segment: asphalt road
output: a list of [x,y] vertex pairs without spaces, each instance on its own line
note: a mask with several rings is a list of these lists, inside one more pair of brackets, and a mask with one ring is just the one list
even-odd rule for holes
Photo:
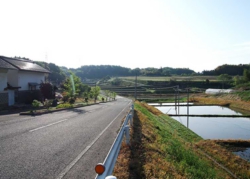
[[73,109],[34,117],[30,116],[20,116],[17,114],[0,116],[0,179],[40,179],[51,178],[56,179],[95,178],[95,173],[94,168],[97,163],[103,162],[119,130],[122,120],[128,112],[131,105],[131,100],[118,97],[117,101],[89,106],[81,108]]

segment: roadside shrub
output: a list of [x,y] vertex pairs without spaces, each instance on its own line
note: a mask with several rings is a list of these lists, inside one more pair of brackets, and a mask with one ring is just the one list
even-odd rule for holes
[[33,100],[32,105],[33,109],[31,111],[30,109],[30,113],[33,113],[33,110],[36,111],[37,108],[41,105],[40,101],[36,100]]
[[74,106],[72,104],[66,103],[62,103],[64,104],[60,104],[56,107],[57,109],[62,108],[72,108]]
[[85,98],[84,98],[86,103],[88,103],[88,97],[87,97]]
[[36,100],[33,100],[32,105],[33,108],[37,108],[41,105],[40,101]]
[[49,99],[54,99],[55,97],[55,93],[56,87],[55,87],[50,83],[41,83],[40,85],[40,89],[42,94],[44,98]]
[[65,96],[63,96],[62,100],[65,104],[69,99],[69,96],[67,95]]
[[54,100],[50,100],[46,99],[45,98],[44,105],[47,109],[52,106],[52,101]]
[[69,103],[72,104],[74,104],[76,99],[74,98],[76,97],[70,97],[69,99]]

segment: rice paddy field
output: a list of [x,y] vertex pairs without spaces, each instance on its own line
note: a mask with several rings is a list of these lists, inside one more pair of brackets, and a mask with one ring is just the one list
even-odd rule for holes
[[[218,81],[217,76],[163,76],[165,77],[161,76],[157,77],[143,76],[139,76],[138,75],[137,80],[142,81],[168,81],[172,80],[181,81],[205,81],[207,79],[210,81]],[[135,80],[135,76],[130,76],[128,77],[119,77],[120,79],[133,80],[133,81]]]

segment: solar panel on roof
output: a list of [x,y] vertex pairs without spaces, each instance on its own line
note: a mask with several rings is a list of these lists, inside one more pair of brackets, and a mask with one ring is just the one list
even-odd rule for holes
[[15,59],[16,58],[0,57],[7,63],[8,63],[14,67],[15,67],[20,70],[30,71],[41,72],[48,73],[50,72],[46,69],[40,66],[35,63],[34,64],[31,60]]
[[0,68],[9,69],[13,69],[17,70],[17,68],[3,60],[3,58],[2,60],[0,56]]

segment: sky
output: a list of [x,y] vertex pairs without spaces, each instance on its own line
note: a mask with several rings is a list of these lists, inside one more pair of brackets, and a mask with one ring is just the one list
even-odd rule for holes
[[70,68],[77,68],[83,65],[117,65],[130,68],[163,67],[188,68],[198,72],[215,69],[218,65],[229,64],[250,64],[250,0],[35,0],[0,0],[0,55],[11,57],[18,56],[28,58],[35,61],[43,61]]

